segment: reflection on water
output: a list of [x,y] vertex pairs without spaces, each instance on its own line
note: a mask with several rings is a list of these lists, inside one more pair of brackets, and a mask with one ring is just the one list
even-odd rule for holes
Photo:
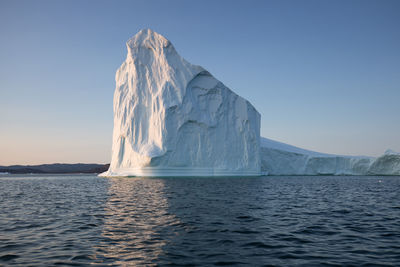
[[109,180],[110,184],[108,191],[108,199],[105,206],[105,216],[103,228],[101,233],[103,240],[96,249],[98,255],[96,255],[96,262],[100,262],[104,260],[108,262],[111,260],[116,264],[131,264],[133,265],[155,263],[162,252],[162,247],[166,244],[166,240],[170,239],[178,233],[170,230],[175,226],[180,224],[178,219],[172,214],[168,214],[168,202],[164,193],[165,180],[151,179],[119,178],[114,178]]

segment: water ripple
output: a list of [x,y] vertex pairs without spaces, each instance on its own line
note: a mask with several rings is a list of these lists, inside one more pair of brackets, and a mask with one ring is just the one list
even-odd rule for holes
[[27,266],[86,266],[90,264],[100,266],[199,266],[244,266],[261,266],[366,265],[394,266],[400,262],[400,205],[400,177],[274,177],[252,178],[184,178],[152,179],[128,178],[104,179],[88,175],[56,176],[11,176],[0,177],[0,265]]

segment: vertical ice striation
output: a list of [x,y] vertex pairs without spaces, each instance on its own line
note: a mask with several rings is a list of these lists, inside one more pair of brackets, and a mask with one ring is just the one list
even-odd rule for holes
[[260,175],[260,115],[250,103],[233,92],[203,68],[189,63],[178,54],[172,44],[164,36],[145,28],[127,42],[127,58],[116,73],[116,87],[114,95],[114,123],[111,166],[102,176],[229,176],[242,175],[249,176]]

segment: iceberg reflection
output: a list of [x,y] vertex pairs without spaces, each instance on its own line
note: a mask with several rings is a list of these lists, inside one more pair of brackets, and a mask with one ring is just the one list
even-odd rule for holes
[[96,250],[96,263],[107,262],[111,261],[115,264],[130,265],[140,265],[152,263],[156,263],[159,256],[162,252],[162,248],[166,245],[167,236],[171,237],[179,233],[173,232],[173,226],[180,224],[179,220],[172,214],[168,213],[168,201],[164,192],[165,180],[159,179],[121,178],[114,178],[109,179],[110,185],[108,192],[109,196],[105,208],[105,213],[104,224],[101,235],[102,240]]

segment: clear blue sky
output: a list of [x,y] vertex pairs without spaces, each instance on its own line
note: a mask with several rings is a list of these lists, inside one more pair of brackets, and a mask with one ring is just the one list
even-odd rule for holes
[[113,120],[112,106],[115,83],[115,72],[126,57],[125,42],[142,28],[150,28],[166,36],[174,45],[179,53],[191,63],[201,65],[237,93],[251,101],[262,115],[262,136],[305,148],[328,153],[378,156],[389,148],[400,151],[400,1],[332,1],[87,1],[8,1],[0,0],[0,165],[64,162],[110,162]]

